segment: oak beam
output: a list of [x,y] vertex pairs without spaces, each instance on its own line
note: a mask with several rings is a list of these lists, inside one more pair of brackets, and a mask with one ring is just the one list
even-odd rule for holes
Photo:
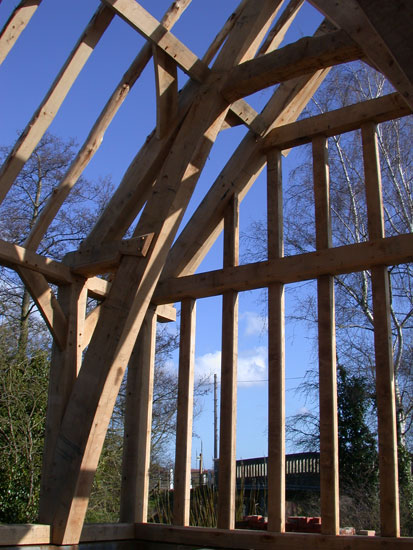
[[159,140],[166,135],[170,127],[175,121],[178,115],[178,91],[177,68],[176,62],[167,54],[157,46],[153,45],[153,56],[155,73],[156,91],[156,134]]
[[226,74],[221,90],[226,99],[231,102],[265,88],[287,80],[311,73],[317,70],[343,63],[360,59],[364,52],[342,31],[334,31],[324,35],[302,38],[296,42],[252,60],[247,61],[235,67]]
[[[281,533],[285,532],[285,321],[284,284],[275,282],[268,286],[268,530]],[[273,150],[267,154],[267,229],[268,259],[278,259],[284,256],[283,222],[282,181],[281,150]]]
[[135,540],[134,530],[134,523],[102,523],[96,524],[90,523],[92,524],[85,524],[83,527],[80,539],[81,544],[88,542],[92,543],[110,541],[110,542],[117,541]]
[[[108,297],[102,305],[102,312],[88,349],[68,407],[62,423],[51,474],[54,481],[54,491],[48,498],[48,515],[53,526],[52,535],[54,543],[75,543],[79,538],[93,478],[110,417],[127,363],[170,245],[175,235],[196,181],[225,116],[228,107],[218,101],[219,96],[209,93],[209,97],[202,94],[202,101],[196,103],[187,116],[163,170],[175,174],[174,185],[169,177],[167,189],[162,184],[162,179],[153,200],[149,201],[137,227],[139,233],[145,227],[155,228],[155,237],[149,254],[144,258],[123,256]],[[107,334],[108,326],[112,327],[110,339]],[[81,428],[75,420],[82,417]]]
[[190,50],[135,0],[102,0],[103,3],[113,9],[113,12],[117,14],[137,31],[146,39],[166,52],[169,56],[175,60],[176,64],[192,78],[201,83],[203,82],[209,71],[207,66]]
[[[101,316],[85,355],[81,370],[74,386],[71,399],[62,422],[51,473],[55,488],[48,500],[48,512],[52,526],[53,544],[76,543],[79,539],[93,479],[111,415],[128,360],[171,246],[199,176],[229,108],[216,89],[215,81],[211,80],[201,87],[180,128],[161,171],[153,192],[146,205],[135,230],[136,234],[155,233],[148,255],[143,258],[124,256],[113,281],[109,295],[103,303]],[[257,19],[244,21],[243,36],[238,36],[239,48],[248,48],[246,42],[255,40],[250,27],[258,34],[264,23],[267,9],[273,8],[273,1],[264,2]],[[239,52],[235,50],[228,50],[227,63],[236,57]],[[251,0],[247,3],[252,11],[257,7]],[[112,331],[108,338],[108,326]],[[222,51],[228,46],[228,40]]]
[[82,351],[84,351],[89,344],[91,340],[102,310],[101,308],[101,304],[96,305],[86,316],[84,326],[84,332],[82,340]]
[[35,253],[20,246],[0,239],[0,264],[13,269],[24,268],[37,272],[45,276],[48,281],[58,284],[68,284],[72,282],[72,276],[68,267],[59,262]]
[[135,535],[137,540],[168,543],[174,544],[208,548],[270,550],[303,550],[342,550],[346,549],[357,550],[394,550],[395,548],[405,550],[413,550],[413,538],[409,537],[396,539],[376,536],[340,536],[299,533],[278,533],[256,531],[240,529],[231,530],[211,528],[193,527],[182,527],[147,523],[149,524],[135,524]]
[[[337,390],[335,325],[334,277],[330,275],[323,275],[317,278],[318,343],[319,373],[320,444],[320,492],[322,527],[322,534],[339,535],[339,495]],[[332,234],[330,204],[328,153],[328,146],[327,137],[319,136],[312,141],[316,239],[316,249],[321,251],[332,247]]]
[[304,3],[304,0],[291,0],[283,11],[273,28],[268,34],[264,42],[258,51],[257,56],[262,55],[277,49],[284,39],[285,35],[300,9]]
[[42,102],[11,151],[0,170],[0,202],[2,202],[14,181],[53,120],[62,103],[93,50],[114,17],[113,13],[108,7],[100,6],[94,15],[72,51]]
[[[190,81],[179,95],[179,114],[177,122],[170,130],[168,135],[161,140],[157,139],[154,131],[148,138],[146,142],[128,168],[118,188],[103,213],[85,241],[85,246],[106,241],[120,239],[124,234],[146,202],[178,130],[179,126],[184,118],[199,87],[194,81]],[[251,127],[255,133],[261,134],[263,129],[263,123],[252,108],[240,101],[235,104],[231,117],[242,118],[243,122]],[[260,22],[265,17],[271,20],[268,14],[274,13],[274,6],[264,10],[256,20]],[[206,67],[206,75],[211,74],[210,70]],[[210,53],[215,55],[216,46]]]
[[365,270],[380,265],[394,265],[413,261],[413,234],[407,234],[323,250],[255,263],[163,280],[159,282],[153,300],[156,304],[177,302],[185,298],[199,298],[219,295],[231,288],[239,292],[265,287],[275,282],[286,284],[313,279],[323,275],[337,275]]
[[48,397],[45,432],[45,442],[43,455],[39,515],[40,522],[46,514],[44,508],[53,482],[50,476],[52,463],[56,444],[62,420],[76,379],[78,375],[82,360],[83,342],[86,309],[87,293],[84,279],[80,278],[69,285],[60,287],[58,296],[59,306],[67,319],[67,344],[64,349],[60,349],[56,344],[53,346],[49,380]]
[[[238,193],[240,203],[265,166],[266,158],[255,135],[249,132],[242,141],[208,192],[172,247],[162,279],[174,276],[186,275],[195,271],[222,230],[222,222],[225,208],[234,192]],[[324,70],[308,77],[302,77],[280,85],[264,109],[261,115],[269,131],[277,125],[296,120],[314,92],[319,86],[329,71]]]
[[88,291],[89,296],[95,299],[100,300],[107,297],[111,286],[111,284],[108,280],[96,277],[92,277],[87,279],[86,284]]
[[196,301],[188,299],[181,302],[181,317],[179,359],[178,392],[176,430],[175,471],[174,480],[173,525],[189,526],[190,517],[190,500],[191,466],[193,411],[194,373],[195,349]]
[[[171,33],[165,31],[164,25],[155,19],[134,0],[102,0],[112,6],[121,17],[146,38],[159,50],[163,51],[165,56],[169,57],[172,61],[183,69],[191,78],[200,83],[204,82],[210,72],[208,65],[229,33],[236,25],[240,25],[239,16],[247,2],[243,2],[225,24],[221,32],[215,39],[201,60]],[[242,101],[230,114],[249,127],[251,118],[250,113],[254,111],[249,105]],[[277,0],[274,11],[268,18],[268,25],[270,25],[272,18],[275,17],[283,0]],[[239,63],[250,55],[247,50],[233,64]],[[257,37],[256,43],[261,42],[261,37]],[[251,47],[256,48],[256,44]],[[254,129],[254,124],[250,127]],[[263,35],[266,29],[264,27]],[[247,116],[243,117],[245,112]]]
[[[396,537],[400,536],[399,489],[398,484],[398,453],[395,396],[395,377],[393,361],[392,336],[392,330],[390,314],[391,302],[389,286],[389,274],[386,266],[378,266],[373,268],[371,273],[372,283],[374,330],[374,338],[376,369],[376,394],[378,417],[379,457],[380,505],[380,514],[381,536]],[[376,126],[372,123],[366,123],[362,128],[362,138],[369,238],[374,239],[383,238],[385,233],[380,167]]]
[[36,524],[0,524],[0,537],[1,545],[4,546],[8,545],[14,547],[18,545],[50,545],[50,525]]
[[95,247],[83,248],[78,251],[65,254],[64,263],[69,266],[72,273],[88,277],[93,275],[100,274],[115,270],[119,264],[122,256],[130,256],[145,257],[148,251],[154,235],[150,234],[141,236],[103,244]]
[[[82,341],[82,352],[88,346],[92,337],[101,313],[101,304],[99,304],[91,310],[86,317],[84,327],[84,331]],[[175,322],[177,315],[176,308],[168,304],[157,305],[156,309],[157,321],[163,323]]]
[[175,322],[177,318],[177,313],[176,308],[172,305],[166,304],[164,305],[158,305],[156,309],[157,318],[158,322],[162,323]]
[[39,6],[42,0],[22,0],[14,10],[1,31],[0,36],[0,66],[4,60],[24,29]]
[[68,325],[66,317],[60,306],[60,305],[47,281],[43,275],[27,269],[17,269],[17,272],[29,292],[58,347],[63,351],[66,346]]
[[411,114],[411,110],[398,92],[380,97],[303,119],[290,124],[286,124],[273,129],[261,142],[264,150],[274,147],[285,149],[308,143],[317,135],[322,135],[329,137],[359,129],[364,122],[371,121],[377,123],[383,122]]
[[156,316],[155,309],[150,306],[143,323],[128,365],[123,453],[122,464],[121,498],[120,509],[120,522],[147,522],[149,490],[149,474],[151,443],[152,409],[155,360],[156,330]]
[[[146,43],[136,57],[119,82],[100,114],[75,158],[46,204],[39,214],[31,231],[24,244],[28,248],[37,249],[49,226],[76,182],[99,148],[103,140],[105,132],[152,56],[152,44]],[[172,3],[161,20],[161,24],[167,29],[172,28],[192,0],[179,0]]]
[[213,40],[205,53],[202,58],[202,61],[208,66],[219,50],[226,39],[228,35],[232,30],[234,26],[248,2],[248,0],[241,0],[234,12],[231,14],[223,26]]
[[[326,0],[310,0],[310,2],[337,26],[344,30],[362,49],[367,58],[371,61],[373,65],[385,75],[409,106],[413,110],[413,72],[411,66],[411,58],[413,54],[411,35],[411,30],[413,22],[413,12],[411,4],[407,2],[400,3],[387,0],[349,0],[343,3]],[[403,10],[399,9],[402,4]]]
[[[179,236],[170,253],[162,278],[187,274],[195,271],[222,230],[223,213],[227,203],[234,192],[238,193],[238,200],[242,200],[262,170],[265,165],[266,157],[259,152],[261,140],[257,140],[253,133],[248,133],[230,159]],[[311,75],[302,77],[280,84],[262,112],[261,117],[266,127],[266,134],[278,125],[289,123],[296,120],[312,96],[321,84],[328,73],[330,69],[323,69]],[[324,21],[316,31],[315,36],[326,32],[326,26]]]
[[[26,279],[29,278],[27,274],[29,270],[36,274],[44,276],[46,280],[54,284],[63,285],[71,284],[75,279],[69,267],[65,264],[39,254],[20,246],[6,241],[0,240],[0,264],[13,269],[21,273],[25,272]],[[95,277],[90,277],[86,283],[91,297],[100,299],[106,297],[108,293],[110,284],[106,280]],[[46,291],[45,284],[40,285]],[[37,282],[33,282],[34,287]],[[41,281],[38,276],[37,280]]]
[[[238,293],[228,289],[222,296],[222,339],[221,372],[220,419],[220,427],[218,473],[218,499],[217,528],[234,529],[235,523],[236,473],[236,428],[237,406],[237,372],[238,350]],[[227,207],[224,220],[224,240],[223,261],[224,267],[230,267],[238,265],[239,259],[239,204],[237,198],[233,197]]]

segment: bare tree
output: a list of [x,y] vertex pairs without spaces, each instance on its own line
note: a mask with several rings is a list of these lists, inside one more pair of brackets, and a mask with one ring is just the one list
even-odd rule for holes
[[[366,241],[368,237],[366,204],[361,139],[360,131],[357,131],[329,138],[330,190],[333,232],[333,247]],[[336,298],[337,352],[340,363],[353,373],[367,377],[373,394],[375,365],[373,342],[373,316],[370,271],[363,271],[335,277]],[[378,125],[378,134],[383,190],[383,200],[386,236],[413,232],[413,152],[410,145],[413,132],[413,117],[409,116]],[[399,442],[405,445],[410,437],[413,414],[413,380],[412,375],[413,343],[413,312],[412,263],[389,267],[389,278],[391,286],[391,311],[393,342],[393,355],[396,378],[396,404]],[[310,146],[303,146],[300,151],[301,161],[297,168],[290,173],[288,184],[284,186],[285,247],[287,256],[315,250],[315,231],[313,197],[312,161]],[[359,62],[333,69],[325,83],[315,95],[304,116],[319,114],[364,100],[372,99],[393,91],[383,75]],[[266,223],[257,221],[245,240],[251,257],[257,260],[266,259]],[[298,292],[296,298],[299,304],[292,318],[313,324],[316,320],[316,306],[314,296]]]

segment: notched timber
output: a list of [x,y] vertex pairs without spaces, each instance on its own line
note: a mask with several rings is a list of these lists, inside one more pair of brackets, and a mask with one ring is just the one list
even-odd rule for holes
[[27,268],[33,271],[40,273],[45,276],[48,281],[57,284],[70,284],[73,279],[71,274],[69,268],[59,262],[35,253],[22,247],[0,239],[0,264],[15,270],[18,268]]
[[231,127],[243,124],[250,130],[259,136],[264,135],[267,129],[267,125],[261,115],[244,100],[241,99],[236,101],[232,104],[225,120],[226,123]]
[[[70,268],[66,265],[60,262],[41,255],[17,245],[0,240],[0,265],[16,270],[25,269],[30,270],[35,273],[41,274],[50,282],[59,285],[71,284],[74,279]],[[110,288],[110,283],[102,278],[92,277],[87,280],[87,285],[89,296],[96,299],[101,299],[106,297]]]
[[190,50],[170,32],[155,18],[134,0],[102,0],[104,4],[110,7],[124,20],[129,24],[144,37],[162,49],[167,54],[191,77],[199,82],[203,82],[208,72],[208,67]]
[[397,236],[296,255],[272,260],[180,277],[163,280],[159,282],[153,297],[153,303],[159,304],[179,301],[185,298],[198,298],[218,295],[230,290],[242,291],[265,287],[276,282],[285,284],[314,279],[322,275],[336,275],[366,270],[379,265],[394,265],[413,261],[413,234],[406,234]]
[[86,284],[88,292],[89,297],[99,300],[106,298],[109,292],[111,286],[111,282],[105,279],[98,277],[92,277],[87,279]]
[[64,263],[69,266],[72,273],[88,277],[98,274],[106,273],[115,270],[118,266],[121,260],[122,256],[139,256],[141,257],[146,256],[154,235],[155,234],[151,233],[146,235],[118,241],[106,243],[66,254],[64,259]]
[[165,304],[163,305],[159,305],[156,309],[157,321],[161,323],[171,322],[175,322],[176,320],[177,313],[176,308],[172,305]]
[[325,35],[302,38],[296,42],[262,56],[245,62],[233,68],[226,75],[221,90],[224,97],[231,102],[268,87],[327,67],[363,58],[363,50],[342,31],[334,31]]

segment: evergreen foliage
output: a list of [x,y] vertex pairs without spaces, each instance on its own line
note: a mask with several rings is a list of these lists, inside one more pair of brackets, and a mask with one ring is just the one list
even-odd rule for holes
[[351,493],[355,488],[363,490],[370,494],[377,490],[378,478],[378,458],[376,437],[367,424],[367,419],[372,407],[372,399],[365,380],[358,376],[349,374],[345,367],[339,365],[337,390],[338,398],[338,433],[340,488],[342,492]]

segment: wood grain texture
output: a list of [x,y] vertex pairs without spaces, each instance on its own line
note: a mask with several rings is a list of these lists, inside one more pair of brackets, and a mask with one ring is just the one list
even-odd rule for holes
[[211,548],[219,548],[269,550],[275,549],[280,550],[324,550],[380,550],[395,550],[393,549],[413,550],[413,538],[407,538],[356,536],[334,536],[315,534],[291,533],[276,534],[276,533],[246,530],[230,530],[195,527],[181,527],[165,525],[146,524],[136,524],[135,529],[135,535],[138,540],[171,543]]
[[25,28],[39,6],[42,0],[22,0],[14,10],[2,29],[0,33],[0,66],[5,59],[22,32]]
[[[220,418],[219,452],[218,471],[218,500],[217,523],[218,528],[233,529],[235,525],[236,467],[236,428],[237,406],[237,372],[238,350],[238,294],[230,290],[222,295],[222,340],[221,373]],[[239,207],[237,198],[233,197],[227,208],[224,221],[224,237],[223,262],[226,267],[237,265],[239,260]]]
[[174,480],[173,525],[189,526],[190,512],[191,461],[194,390],[195,335],[196,315],[196,302],[192,300],[184,300],[181,304],[181,316],[179,358],[178,393],[176,431],[175,471]]
[[178,301],[186,297],[199,298],[218,295],[230,289],[239,291],[250,290],[263,287],[275,282],[280,282],[285,284],[314,279],[322,275],[336,275],[369,269],[379,265],[394,265],[413,261],[413,234],[406,234],[367,242],[343,246],[256,263],[191,275],[167,279],[160,282],[154,294],[153,301],[158,304]]
[[[374,337],[376,368],[376,393],[378,416],[379,454],[380,508],[381,533],[385,536],[400,536],[399,494],[398,479],[396,414],[395,395],[395,378],[393,361],[392,338],[392,328],[390,316],[391,299],[389,285],[389,274],[386,266],[378,266],[373,268],[371,273],[372,283],[374,327]],[[376,127],[374,123],[366,123],[362,128],[362,137],[369,239],[384,237],[384,219],[381,178]]]
[[149,474],[151,443],[152,409],[155,358],[156,324],[156,316],[155,309],[150,307],[145,317],[128,365],[123,453],[120,512],[120,521],[125,523],[146,522],[147,518],[149,493]]
[[[121,79],[105,105],[72,163],[37,218],[36,222],[25,242],[25,246],[30,249],[36,249],[39,245],[48,228],[68,195],[84,170],[100,147],[107,129],[152,56],[152,46],[148,42],[143,47]],[[191,2],[191,0],[179,0],[172,3],[161,20],[161,24],[167,29],[171,29]]]
[[80,278],[70,285],[66,285],[59,288],[58,301],[62,312],[65,316],[66,324],[66,337],[67,341],[65,347],[61,348],[55,343],[53,347],[50,369],[48,395],[48,403],[45,430],[45,440],[42,467],[40,501],[39,510],[39,520],[48,522],[45,506],[53,482],[50,477],[52,463],[62,419],[71,395],[72,390],[80,369],[82,358],[84,329],[85,325],[87,290],[85,286],[85,281]]
[[353,43],[343,31],[335,31],[322,36],[302,38],[295,43],[239,65],[227,73],[221,90],[225,98],[230,102],[281,82],[307,74],[310,74],[317,70],[362,58],[362,49]]
[[[281,533],[285,532],[285,322],[284,285],[280,283],[274,283],[268,286],[268,530]],[[284,253],[283,223],[282,179],[281,150],[273,150],[267,154],[267,224],[268,259],[280,259]]]
[[19,173],[53,120],[66,96],[95,47],[112,20],[114,15],[112,11],[108,8],[102,6],[98,9],[75,46],[42,102],[11,151],[0,170],[0,202],[3,200]]
[[411,65],[412,50],[411,31],[413,20],[413,10],[410,2],[397,2],[385,0],[349,0],[344,3],[327,0],[311,0],[309,1],[336,25],[345,31],[363,50],[365,54],[375,67],[382,72],[399,92],[408,105],[413,109],[413,75]]
[[[320,445],[320,493],[322,525],[322,533],[332,535],[338,535],[340,526],[339,517],[338,438],[337,387],[335,325],[334,278],[330,275],[322,275],[317,280],[318,341],[319,375]],[[323,136],[314,137],[312,144],[316,240],[317,251],[330,248],[332,244],[332,234],[330,204],[328,152],[327,138]]]
[[273,129],[262,142],[263,149],[275,147],[284,149],[308,143],[317,135],[328,137],[359,129],[362,124],[370,121],[378,123],[409,115],[411,111],[398,92],[381,97],[362,102],[301,120],[290,124],[286,124]]

